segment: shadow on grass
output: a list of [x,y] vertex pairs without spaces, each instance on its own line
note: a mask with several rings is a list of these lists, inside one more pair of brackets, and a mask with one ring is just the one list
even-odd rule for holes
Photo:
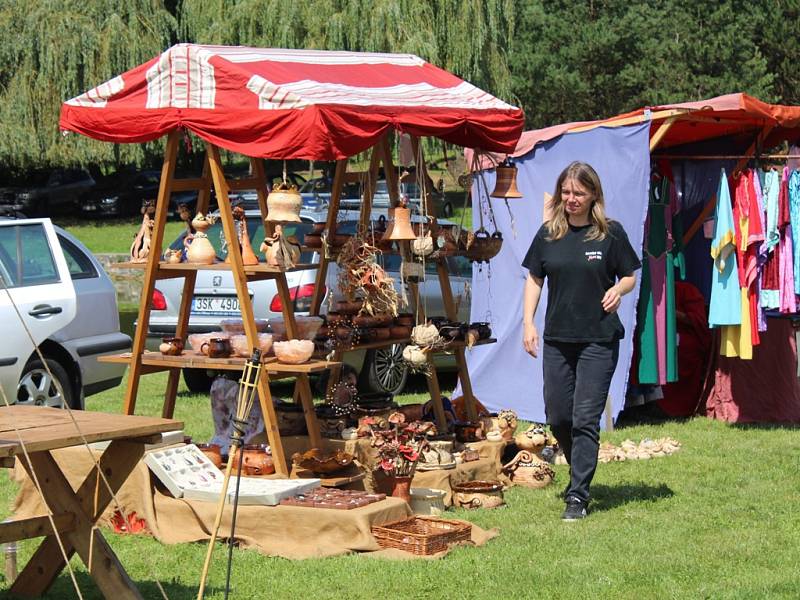
[[688,421],[691,417],[673,417],[668,415],[661,410],[656,402],[651,402],[646,404],[638,406],[626,408],[620,413],[615,423],[615,429],[622,429],[642,425],[648,425],[668,423],[680,423]]
[[593,484],[591,488],[592,502],[591,507],[592,511],[597,512],[610,510],[632,502],[643,502],[659,500],[672,497],[675,493],[665,484],[654,486],[643,483],[625,484],[615,485]]
[[800,423],[728,423],[729,426],[734,429],[749,430],[796,430],[800,429]]
[[[133,582],[143,598],[163,598],[162,594],[158,587],[159,583],[170,600],[189,600],[197,597],[197,586],[190,586],[164,579],[158,582],[151,580],[141,580]],[[93,579],[84,570],[75,570],[75,578],[83,596],[87,600],[102,599],[103,596]],[[68,574],[65,570],[58,578],[50,589],[42,598],[56,598],[75,597],[75,590]],[[222,595],[224,589],[220,586],[210,586],[206,587],[206,595],[210,597],[216,594]],[[6,596],[1,597],[16,598],[16,596]]]

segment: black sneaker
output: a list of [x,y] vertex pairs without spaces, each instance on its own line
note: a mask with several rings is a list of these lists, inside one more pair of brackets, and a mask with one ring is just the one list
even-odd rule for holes
[[562,521],[574,521],[582,519],[587,516],[587,507],[588,503],[574,497],[569,497],[566,501],[566,507],[562,515]]

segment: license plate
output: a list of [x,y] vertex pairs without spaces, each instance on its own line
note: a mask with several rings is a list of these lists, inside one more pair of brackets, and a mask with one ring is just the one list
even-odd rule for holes
[[225,316],[240,315],[240,308],[239,301],[237,296],[195,296],[192,301],[191,312],[194,314]]

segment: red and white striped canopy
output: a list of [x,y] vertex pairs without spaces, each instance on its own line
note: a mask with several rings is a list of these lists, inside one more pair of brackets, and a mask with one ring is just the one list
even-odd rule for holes
[[253,48],[178,44],[148,62],[110,80],[62,105],[60,128],[96,139],[120,143],[152,141],[182,126],[208,141],[248,156],[328,160],[349,157],[374,145],[389,127],[418,136],[434,136],[459,145],[497,152],[513,152],[525,122],[522,110],[512,106],[414,55]]

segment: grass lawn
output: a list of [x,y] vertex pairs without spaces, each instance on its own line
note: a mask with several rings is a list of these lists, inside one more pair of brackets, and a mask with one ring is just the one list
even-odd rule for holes
[[[116,253],[128,253],[133,240],[141,225],[141,217],[127,219],[123,218],[88,220],[90,219],[77,219],[66,217],[55,217],[53,220],[55,224],[63,228],[79,239],[93,254]],[[165,247],[175,239],[185,227],[182,221],[171,220],[167,222],[164,235]]]
[[[484,528],[498,527],[502,535],[482,548],[458,548],[442,561],[385,561],[358,555],[302,561],[268,558],[253,551],[235,551],[233,598],[458,598],[732,598],[797,597],[800,583],[800,523],[796,503],[800,465],[800,438],[796,429],[732,426],[700,418],[690,421],[632,427],[605,434],[603,438],[617,443],[626,438],[673,436],[683,443],[682,450],[668,458],[600,465],[595,479],[593,511],[585,522],[564,524],[558,519],[563,505],[556,495],[565,483],[566,468],[557,466],[558,480],[547,490],[512,489],[506,493],[508,508],[491,511],[453,511],[449,515],[470,520]],[[160,598],[154,580],[161,581],[171,599],[194,599],[206,546],[199,544],[165,546],[147,537],[118,536],[103,532],[146,598]],[[186,422],[186,431],[200,441],[209,437],[212,431],[208,399],[180,388],[175,417]],[[144,377],[140,389],[137,413],[158,415],[166,377],[163,373]],[[120,411],[123,387],[87,399],[88,410]],[[210,576],[208,598],[223,598],[224,552],[219,548]],[[73,561],[84,598],[101,598],[78,560]],[[69,578],[63,573],[47,598],[75,598]],[[0,474],[3,516],[7,516],[16,489]],[[20,565],[29,557],[33,543],[20,544]],[[285,384],[275,386],[275,394],[289,396],[292,390]],[[417,379],[412,395],[420,398],[425,385]]]

